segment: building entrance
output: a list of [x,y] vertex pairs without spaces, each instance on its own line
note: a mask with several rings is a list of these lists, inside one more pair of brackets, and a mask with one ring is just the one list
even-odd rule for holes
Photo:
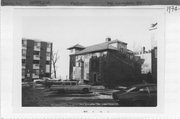
[[93,78],[94,79],[94,83],[97,82],[97,74],[95,72]]

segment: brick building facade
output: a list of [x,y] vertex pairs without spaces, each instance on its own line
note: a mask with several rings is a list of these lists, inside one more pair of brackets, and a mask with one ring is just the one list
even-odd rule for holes
[[34,79],[38,79],[44,77],[51,77],[51,63],[52,47],[52,43],[48,42],[40,41],[39,40],[27,39],[23,38],[22,41],[22,80],[25,81],[23,80],[29,81],[33,81]]
[[86,47],[84,47],[78,44],[67,49],[70,50],[70,57],[69,78],[73,80],[79,80],[81,84],[82,83],[97,84],[102,84],[108,87],[113,87],[117,85],[129,85],[141,82],[139,78],[138,78],[141,74],[141,67],[142,61],[139,56],[135,56],[133,52],[127,49],[127,43],[122,42],[118,40],[113,40],[112,42],[110,38],[108,38],[106,42]]

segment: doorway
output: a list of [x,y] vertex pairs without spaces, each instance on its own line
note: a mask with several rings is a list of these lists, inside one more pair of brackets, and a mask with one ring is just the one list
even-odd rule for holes
[[97,81],[97,74],[95,72],[93,76],[94,83],[98,82]]

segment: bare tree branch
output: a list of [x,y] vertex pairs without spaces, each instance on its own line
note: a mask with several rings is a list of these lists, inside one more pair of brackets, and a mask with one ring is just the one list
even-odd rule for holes
[[53,71],[54,74],[55,79],[56,77],[56,71],[57,67],[56,64],[60,57],[58,54],[58,49],[55,53],[54,51],[52,55],[52,61],[54,73]]

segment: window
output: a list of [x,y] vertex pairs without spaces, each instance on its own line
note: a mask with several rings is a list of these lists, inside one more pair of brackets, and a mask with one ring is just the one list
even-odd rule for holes
[[97,82],[97,74],[95,72],[93,76],[94,82]]
[[33,72],[35,75],[39,75],[39,70],[38,69],[34,69]]
[[78,63],[77,61],[76,64],[77,68],[79,64]]
[[25,46],[27,45],[27,41],[26,40],[22,40],[22,45]]
[[40,42],[34,42],[34,46],[39,46],[40,48]]
[[22,75],[25,76],[25,69],[22,69]]
[[39,60],[33,60],[33,64],[39,64]]
[[85,62],[85,68],[88,68],[88,62]]
[[47,48],[51,48],[51,43],[47,43]]
[[35,55],[36,58],[40,58],[40,56],[39,55]]
[[50,65],[46,65],[46,73],[50,73]]
[[38,51],[34,51],[34,55],[40,55],[40,52]]
[[22,63],[26,63],[26,60],[24,59],[22,59]]
[[50,64],[50,61],[46,61],[46,64]]
[[47,52],[46,55],[48,57],[50,57],[50,52]]
[[113,43],[111,44],[109,45],[116,48],[117,48],[117,43]]
[[26,56],[26,50],[24,49],[22,49],[22,56]]

